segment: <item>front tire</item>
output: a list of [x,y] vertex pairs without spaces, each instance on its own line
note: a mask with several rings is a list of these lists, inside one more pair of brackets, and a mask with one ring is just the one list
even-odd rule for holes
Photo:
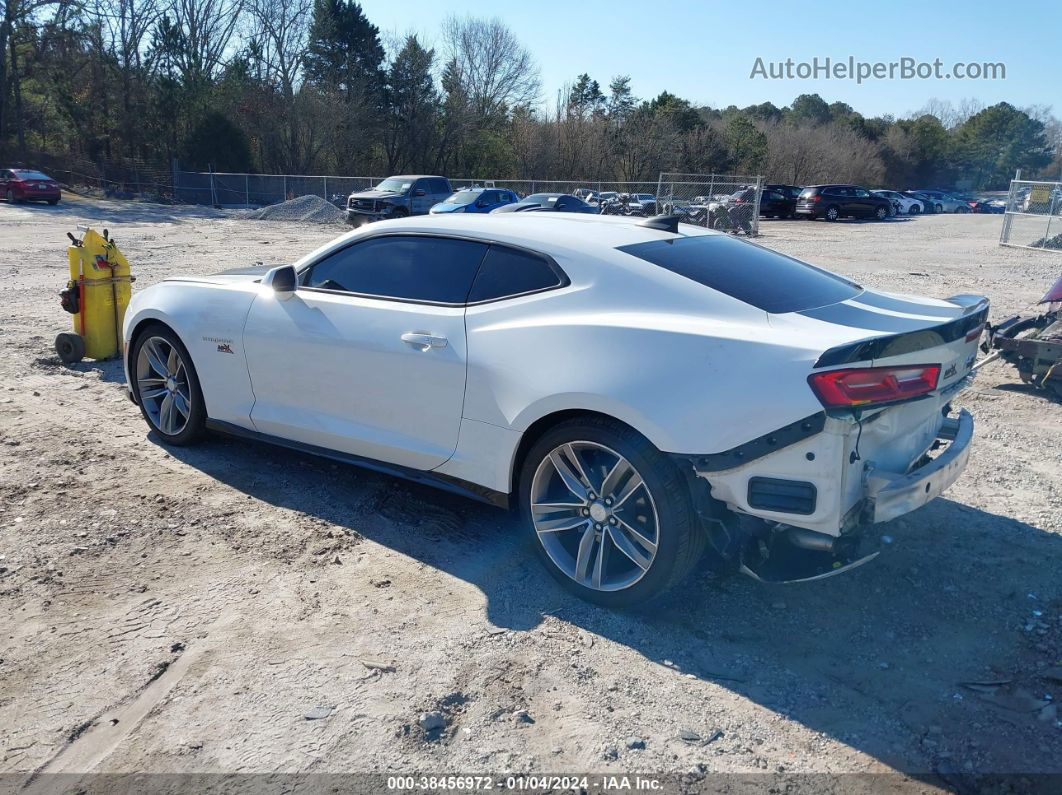
[[942,204],[936,204],[934,208],[935,213],[939,214],[944,212],[944,209]]
[[169,328],[160,324],[153,324],[144,330],[135,340],[130,361],[130,369],[137,401],[148,424],[168,445],[181,446],[192,444],[201,436],[206,418],[205,404],[196,372],[186,348],[176,334]]
[[875,213],[877,220],[882,221],[889,217],[890,214],[888,209],[884,207],[878,207]]
[[910,215],[916,215],[920,214],[921,210],[921,206],[914,204],[909,208],[908,213]]
[[544,434],[529,451],[522,467],[519,488],[521,513],[540,559],[554,578],[578,597],[608,607],[632,607],[644,605],[680,582],[700,559],[705,547],[705,535],[697,522],[685,481],[674,464],[641,435],[614,420],[587,417],[566,421]]

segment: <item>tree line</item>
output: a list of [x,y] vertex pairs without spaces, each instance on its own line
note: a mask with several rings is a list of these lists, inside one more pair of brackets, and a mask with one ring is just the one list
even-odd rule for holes
[[904,118],[864,116],[848,105],[805,93],[783,108],[767,103],[742,108],[701,106],[667,92],[646,100],[634,96],[628,75],[615,76],[604,86],[588,74],[577,75],[551,102],[543,102],[535,58],[501,20],[452,16],[429,45],[414,34],[387,42],[359,3],[349,0],[5,0],[0,29],[0,157],[32,166],[35,157],[76,158],[98,163],[137,162],[165,169],[174,157],[186,168],[270,173],[355,175],[416,172],[472,177],[654,181],[660,172],[764,174],[769,180],[797,184],[844,181],[892,187],[952,185],[981,189],[1005,187],[1015,169],[1056,179],[1062,170],[1062,125],[1048,107],[934,103]]

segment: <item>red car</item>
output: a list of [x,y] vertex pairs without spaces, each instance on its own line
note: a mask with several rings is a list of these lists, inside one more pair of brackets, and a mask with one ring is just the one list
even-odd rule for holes
[[57,204],[61,198],[60,186],[56,181],[41,172],[27,169],[0,169],[0,194],[10,203],[26,201],[46,201],[51,205]]

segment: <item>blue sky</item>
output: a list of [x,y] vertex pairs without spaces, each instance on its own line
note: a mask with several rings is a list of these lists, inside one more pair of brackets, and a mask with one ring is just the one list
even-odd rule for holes
[[[541,71],[544,98],[552,108],[558,88],[585,71],[605,87],[614,74],[630,74],[635,95],[646,99],[665,89],[699,104],[721,107],[771,101],[781,107],[801,93],[819,92],[827,101],[843,100],[865,115],[892,113],[900,117],[923,106],[931,97],[954,102],[971,97],[988,104],[1006,100],[1018,106],[1053,105],[1056,115],[1062,112],[1062,1],[1028,0],[1020,4],[974,0],[895,0],[879,3],[782,2],[778,0],[697,0],[641,2],[586,0],[540,0],[492,3],[481,0],[364,0],[363,9],[386,37],[416,32],[426,44],[438,44],[440,24],[449,14],[501,17],[535,56]],[[1004,62],[1007,70],[1005,80],[880,80],[861,83],[845,80],[751,80],[749,76],[758,55],[766,61],[811,61],[813,57],[891,62],[907,55],[921,62],[941,58],[947,72],[955,62]]]

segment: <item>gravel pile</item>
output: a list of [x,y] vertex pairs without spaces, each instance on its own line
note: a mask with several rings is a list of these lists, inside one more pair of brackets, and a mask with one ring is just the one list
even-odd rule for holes
[[332,223],[343,220],[345,216],[344,212],[322,198],[315,195],[305,195],[278,204],[272,205],[250,212],[248,217],[255,220],[283,221],[287,222]]

